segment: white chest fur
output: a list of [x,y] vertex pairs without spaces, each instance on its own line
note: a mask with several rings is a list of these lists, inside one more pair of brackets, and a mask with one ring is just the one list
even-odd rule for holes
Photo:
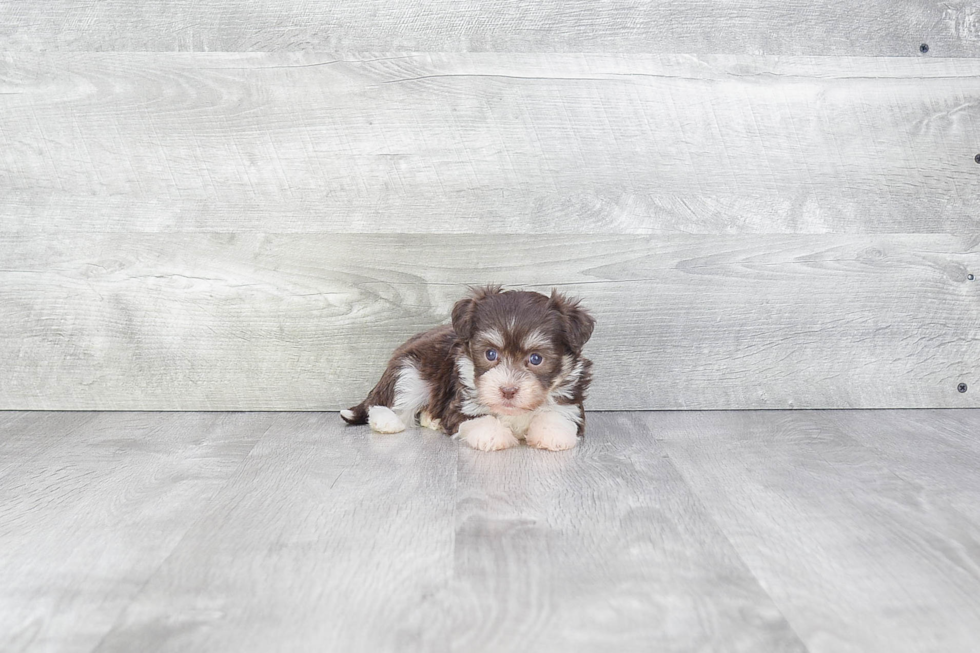
[[524,439],[531,421],[538,411],[531,411],[513,415],[497,415],[498,419],[511,430],[514,435],[521,439]]
[[552,400],[535,410],[515,415],[495,415],[505,425],[520,439],[524,439],[530,424],[534,417],[543,413],[554,413],[561,416],[576,425],[581,421],[578,405],[559,405]]

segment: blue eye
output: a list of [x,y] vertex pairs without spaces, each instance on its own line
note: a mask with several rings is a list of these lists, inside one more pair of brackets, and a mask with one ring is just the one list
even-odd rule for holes
[[529,361],[532,365],[539,365],[544,360],[540,354],[535,353],[530,356]]
[[495,361],[497,358],[497,351],[494,349],[488,349],[486,352],[486,358],[490,361]]

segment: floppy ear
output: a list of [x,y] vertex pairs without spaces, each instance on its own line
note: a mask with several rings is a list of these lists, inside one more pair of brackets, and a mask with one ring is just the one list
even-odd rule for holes
[[487,296],[501,293],[501,285],[489,285],[482,287],[469,287],[470,296],[457,302],[452,311],[452,325],[455,332],[460,339],[467,340],[473,335],[473,322],[477,304]]
[[471,298],[465,298],[457,302],[454,306],[452,312],[452,323],[453,329],[457,336],[462,340],[468,340],[472,335],[472,328],[473,316],[476,302]]
[[579,355],[592,334],[596,322],[589,312],[580,306],[581,300],[567,297],[553,289],[549,302],[549,307],[559,313],[561,317],[564,335],[568,346],[575,355]]

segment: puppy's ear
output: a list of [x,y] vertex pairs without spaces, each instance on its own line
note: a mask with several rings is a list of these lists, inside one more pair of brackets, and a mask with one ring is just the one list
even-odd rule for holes
[[452,311],[452,322],[453,330],[460,339],[465,341],[471,338],[473,330],[473,317],[475,310],[475,301],[471,298],[465,298],[456,303]]
[[548,302],[549,308],[558,312],[561,316],[564,335],[567,345],[575,355],[581,354],[582,349],[592,335],[596,321],[587,310],[581,307],[579,299],[569,298],[554,289]]
[[488,296],[501,293],[501,285],[489,285],[482,287],[469,287],[470,296],[457,302],[452,311],[452,325],[455,332],[460,339],[467,340],[471,338],[473,334],[475,313],[477,304]]

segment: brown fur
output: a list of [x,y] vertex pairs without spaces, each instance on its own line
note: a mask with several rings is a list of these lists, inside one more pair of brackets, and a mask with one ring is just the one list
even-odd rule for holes
[[[536,401],[545,397],[548,391],[560,378],[563,357],[569,357],[573,364],[581,362],[582,370],[577,381],[567,389],[570,397],[556,397],[556,403],[577,406],[581,421],[578,428],[579,435],[584,435],[584,399],[591,380],[591,362],[581,356],[582,348],[591,336],[595,321],[578,301],[553,291],[550,297],[535,292],[519,291],[502,291],[498,285],[472,289],[470,296],[457,302],[452,311],[452,324],[437,327],[413,337],[396,350],[380,380],[363,401],[350,409],[354,415],[346,421],[351,424],[366,424],[368,408],[375,405],[392,407],[399,371],[409,360],[431,388],[425,408],[433,418],[438,419],[447,434],[454,434],[462,422],[475,416],[463,411],[468,398],[472,403],[474,397],[460,377],[456,361],[462,356],[473,361],[474,380],[478,380],[497,365],[507,364],[533,375],[542,389],[540,395],[527,398]],[[529,362],[530,351],[523,350],[522,342],[536,330],[544,336],[544,341],[533,350],[543,356],[543,362],[536,367]],[[495,332],[503,337],[496,362],[487,359],[486,350],[492,346],[486,334]],[[486,402],[477,401],[481,406],[486,407]]]

